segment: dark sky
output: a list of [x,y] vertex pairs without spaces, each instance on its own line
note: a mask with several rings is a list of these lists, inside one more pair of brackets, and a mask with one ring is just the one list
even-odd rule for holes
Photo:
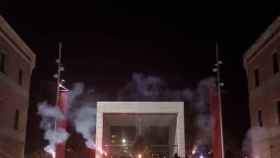
[[[212,67],[215,62],[215,42],[219,43],[220,51],[224,64],[222,68],[222,77],[225,83],[224,92],[224,120],[225,128],[229,130],[241,140],[249,124],[247,97],[247,83],[245,73],[242,64],[242,55],[246,50],[267,27],[279,13],[275,4],[266,5],[262,4],[247,5],[237,2],[217,5],[203,2],[191,3],[193,2],[145,0],[141,1],[131,0],[92,0],[91,3],[82,1],[67,1],[63,2],[51,1],[21,1],[1,0],[1,13],[15,30],[26,42],[37,55],[37,64],[32,77],[32,99],[45,97],[36,92],[49,82],[53,81],[52,75],[56,70],[55,60],[59,41],[63,42],[64,63],[66,71],[63,75],[69,84],[78,81],[84,81],[88,86],[92,86],[103,92],[115,91],[126,83],[130,79],[132,72],[140,72],[152,75],[158,75],[169,81],[173,86],[180,87],[192,86],[201,79],[213,74]],[[28,136],[37,133],[30,129],[37,126],[33,109],[30,113]],[[29,140],[27,147],[31,148]]]

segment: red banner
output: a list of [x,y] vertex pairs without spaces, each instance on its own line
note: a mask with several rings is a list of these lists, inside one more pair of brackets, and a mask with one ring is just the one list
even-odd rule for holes
[[211,114],[212,124],[212,142],[213,158],[222,158],[222,153],[221,130],[220,119],[221,121],[220,115],[219,96],[218,97],[217,87],[213,86],[209,86],[209,105]]
[[[60,90],[59,92],[59,96],[58,105],[61,111],[62,111],[65,115],[69,107],[68,106],[68,101],[67,103],[68,97],[68,91],[64,90]],[[65,156],[65,143],[59,143],[61,144],[57,144],[56,147],[55,158],[64,158]],[[56,128],[63,128],[63,129],[67,130],[67,122],[66,117],[65,119],[57,121]]]

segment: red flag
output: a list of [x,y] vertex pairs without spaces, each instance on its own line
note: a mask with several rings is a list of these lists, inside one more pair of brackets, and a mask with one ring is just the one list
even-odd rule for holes
[[213,158],[222,158],[222,150],[221,127],[221,122],[220,113],[219,98],[218,94],[217,87],[213,86],[209,86],[209,105],[212,118],[212,142]]
[[[66,90],[61,90],[60,89],[59,94],[58,106],[63,113],[63,114],[67,114],[66,113],[69,107],[68,106],[68,101],[67,103],[68,97],[68,91]],[[56,145],[56,150],[55,154],[56,152],[55,158],[64,158],[65,156],[65,143],[61,143]],[[67,122],[66,117],[65,119],[57,121],[56,128],[62,128],[66,130],[67,130]]]
[[95,150],[88,148],[88,150],[89,158],[95,158]]
[[[64,114],[66,114],[68,110],[69,106],[68,102],[68,90],[61,90],[60,89],[59,94],[58,106],[63,113]],[[56,147],[55,158],[65,158],[65,143],[59,143],[61,144],[56,144]],[[66,130],[67,130],[67,125],[68,123],[66,117],[65,119],[57,121],[56,129],[57,128],[62,128]],[[89,149],[86,150],[89,152],[87,152],[89,156],[87,157],[91,158],[95,158],[95,150]]]

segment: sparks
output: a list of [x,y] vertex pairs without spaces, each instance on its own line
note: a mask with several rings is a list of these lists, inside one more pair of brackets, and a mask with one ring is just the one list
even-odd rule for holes
[[108,155],[106,151],[105,153],[104,149],[103,151],[102,148],[98,147],[97,150],[100,154],[107,156]]
[[55,151],[51,151],[51,154],[53,158],[55,158],[55,154],[56,156]]
[[52,156],[52,158],[56,158],[55,157],[56,154],[54,149],[53,149],[49,146],[47,146],[44,150]]
[[196,146],[195,146],[192,151],[193,156],[196,152],[197,148]]

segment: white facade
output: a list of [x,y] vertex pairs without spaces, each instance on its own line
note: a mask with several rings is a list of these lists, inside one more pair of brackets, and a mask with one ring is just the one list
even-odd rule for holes
[[[171,139],[169,137],[169,142],[177,146],[176,151],[172,152],[177,152],[180,157],[183,158],[185,157],[185,144],[184,109],[184,102],[98,102],[97,105],[96,138],[96,143],[97,147],[101,147],[104,145],[103,138],[104,129],[108,130],[108,126],[106,124],[104,120],[104,115],[107,114],[157,114],[171,114],[177,117],[173,123],[174,124],[169,124],[171,130],[170,134],[174,134]],[[168,119],[164,120],[164,115],[159,119],[161,120],[156,121],[158,125],[164,124]],[[96,158],[101,158],[100,153],[96,152]],[[122,121],[122,125],[123,124],[130,121],[128,120]],[[172,126],[174,130],[176,131],[172,130]]]

